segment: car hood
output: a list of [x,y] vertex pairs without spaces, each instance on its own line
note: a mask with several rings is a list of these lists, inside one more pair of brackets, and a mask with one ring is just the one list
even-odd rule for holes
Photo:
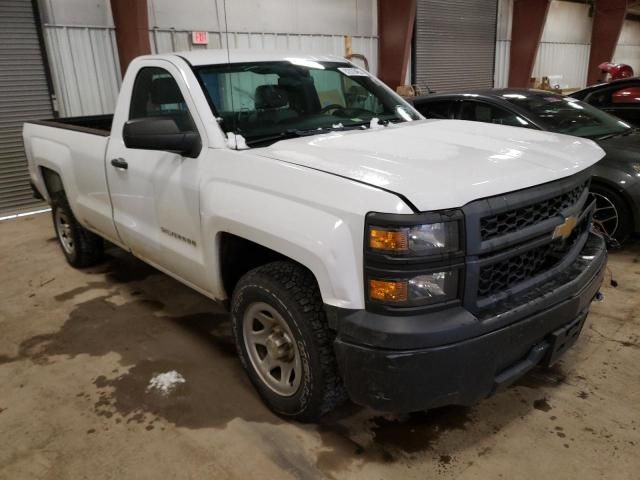
[[456,120],[425,120],[359,131],[342,131],[281,141],[264,148],[253,149],[253,153],[279,160],[320,170],[362,182],[404,195],[421,211],[460,207],[473,200],[518,190],[572,175],[592,165],[605,154],[593,141],[569,136],[520,128]]
[[627,135],[623,135],[596,141],[606,153],[608,157],[614,157],[621,160],[635,160],[635,163],[640,163],[640,132],[635,132]]
[[596,140],[600,147],[605,151],[606,155],[599,164],[600,168],[596,170],[595,175],[604,177],[617,183],[623,180],[622,184],[625,184],[627,188],[640,182],[640,177],[637,170],[640,163],[640,132],[635,132],[628,135],[614,137],[602,140]]

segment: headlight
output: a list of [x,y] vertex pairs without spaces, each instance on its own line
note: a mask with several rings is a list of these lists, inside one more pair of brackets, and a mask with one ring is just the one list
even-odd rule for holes
[[407,227],[391,227],[370,225],[368,233],[369,237],[368,246],[373,251],[395,254],[429,255],[454,252],[460,249],[459,221],[452,221],[418,225]]
[[419,306],[445,302],[456,299],[458,295],[458,269],[431,273],[427,273],[404,279],[383,279],[369,278],[369,300],[376,302],[381,302],[397,306]]
[[632,169],[636,175],[636,176],[640,176],[640,163],[633,163],[635,164],[631,164]]
[[364,270],[367,308],[380,311],[392,311],[399,314],[414,312],[422,307],[427,309],[460,300],[462,290],[460,273],[464,267],[464,216],[462,211],[453,209],[444,211],[409,214],[392,214],[372,212],[367,215],[364,236]]

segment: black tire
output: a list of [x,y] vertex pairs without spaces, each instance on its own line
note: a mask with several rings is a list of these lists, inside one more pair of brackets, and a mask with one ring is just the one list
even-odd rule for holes
[[[286,418],[304,422],[315,422],[347,398],[338,371],[333,347],[334,333],[328,328],[322,300],[314,277],[307,269],[291,262],[279,261],[256,268],[243,276],[234,290],[231,307],[234,335],[241,362],[251,381],[264,401],[274,413]],[[245,316],[250,308],[265,304],[274,309],[286,323],[299,354],[302,374],[299,378],[299,385],[293,394],[284,396],[275,392],[254,365],[246,343]]]
[[[54,227],[58,241],[68,263],[75,268],[83,268],[95,265],[103,260],[104,246],[104,242],[102,238],[82,227],[77,221],[72,211],[64,194],[59,192],[52,199],[52,216]],[[68,227],[65,229],[61,228],[59,218],[64,218]]]
[[[608,235],[615,239],[619,244],[623,244],[630,237],[633,232],[633,216],[628,204],[620,193],[606,186],[596,183],[591,186],[591,191],[596,198],[596,205],[597,209],[594,215],[594,222]],[[609,218],[614,212],[617,217],[617,222],[610,221],[601,223],[599,220]]]

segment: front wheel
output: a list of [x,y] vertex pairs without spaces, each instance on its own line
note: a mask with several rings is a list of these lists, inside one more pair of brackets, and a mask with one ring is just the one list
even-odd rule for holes
[[338,405],[345,397],[343,386],[339,377],[332,343],[333,335],[327,325],[323,305],[315,279],[308,270],[291,262],[274,262],[249,271],[239,282],[234,292],[231,307],[235,340],[244,369],[263,400],[276,414],[303,422],[314,422]]
[[592,185],[591,192],[594,196],[596,201],[596,207],[593,218],[593,222],[609,237],[614,239],[620,244],[624,243],[632,233],[633,227],[633,218],[630,210],[624,198],[617,192],[612,189],[599,185]]

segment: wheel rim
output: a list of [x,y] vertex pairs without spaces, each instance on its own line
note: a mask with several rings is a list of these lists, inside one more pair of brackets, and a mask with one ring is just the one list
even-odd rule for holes
[[67,254],[72,255],[75,250],[75,245],[72,234],[71,225],[67,216],[59,207],[55,212],[55,217],[56,230],[58,238],[62,247]]
[[593,217],[593,220],[608,236],[613,237],[618,229],[619,221],[619,216],[618,211],[614,203],[605,195],[598,193],[593,193],[596,199],[596,206]]
[[302,376],[301,359],[298,347],[287,323],[279,312],[269,305],[263,302],[257,302],[248,306],[245,312],[243,320],[243,337],[246,350],[253,368],[266,386],[279,395],[287,397],[294,395],[299,388]]

